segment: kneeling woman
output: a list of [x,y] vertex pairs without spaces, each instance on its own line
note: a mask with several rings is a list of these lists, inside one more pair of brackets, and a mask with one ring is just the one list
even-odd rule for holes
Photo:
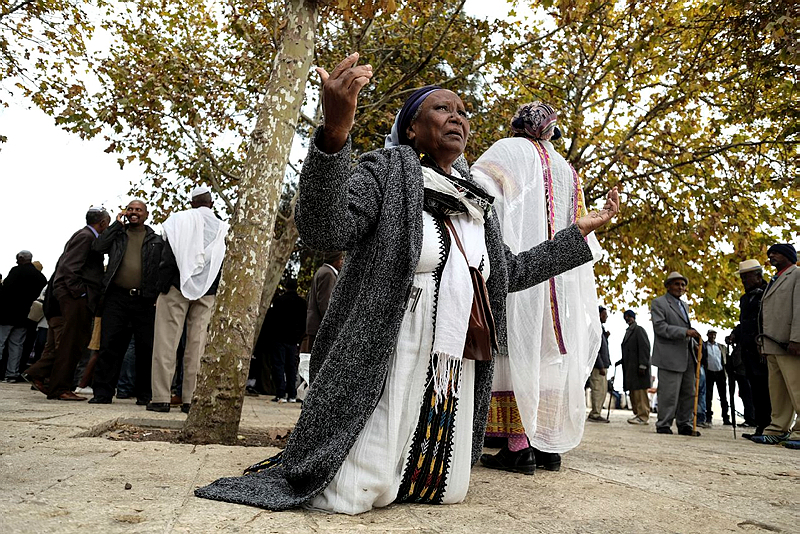
[[302,170],[296,220],[303,242],[316,249],[349,251],[313,349],[311,367],[312,384],[297,424],[283,453],[247,469],[245,476],[221,479],[196,491],[197,496],[279,510],[300,506],[355,515],[393,502],[450,503],[462,502],[468,489],[470,468],[480,456],[492,384],[492,361],[462,360],[473,295],[469,266],[479,269],[485,278],[502,351],[505,338],[505,300],[508,292],[525,289],[592,259],[584,236],[612,218],[617,211],[618,192],[610,192],[604,209],[587,216],[531,250],[515,255],[503,244],[490,196],[472,182],[463,154],[470,127],[461,99],[452,92],[431,85],[416,91],[402,107],[385,148],[363,155],[351,169],[349,132],[353,124],[358,93],[373,75],[369,65],[356,66],[356,53],[343,61],[330,75],[318,68],[323,82],[324,125],[316,132]]

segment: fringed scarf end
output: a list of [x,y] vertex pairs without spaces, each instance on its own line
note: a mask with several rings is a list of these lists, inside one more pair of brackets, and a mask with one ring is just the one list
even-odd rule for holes
[[432,376],[434,391],[434,396],[438,410],[449,396],[458,399],[460,395],[461,384],[462,358],[458,358],[448,354],[439,352],[435,352],[431,354]]

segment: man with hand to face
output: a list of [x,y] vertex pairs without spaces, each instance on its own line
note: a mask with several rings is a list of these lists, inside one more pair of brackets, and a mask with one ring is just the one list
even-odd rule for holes
[[701,339],[700,335],[691,325],[688,306],[681,298],[686,291],[689,280],[677,272],[671,272],[665,281],[666,294],[654,299],[651,304],[651,314],[655,338],[651,363],[658,367],[658,419],[656,425],[657,432],[661,434],[672,434],[672,421],[676,421],[679,434],[700,436],[699,432],[693,432],[693,407],[695,392],[696,359],[693,348],[695,344],[694,339]]
[[800,272],[797,267],[797,254],[792,244],[774,244],[767,250],[771,265],[778,271],[770,280],[761,302],[761,324],[759,338],[759,348],[767,361],[770,399],[772,411],[770,425],[765,428],[762,436],[753,436],[751,441],[764,444],[782,444],[790,448],[800,448],[800,418],[796,419],[792,428],[792,421],[800,412]]
[[100,351],[94,374],[93,385],[94,396],[89,402],[95,404],[110,404],[119,376],[123,358],[132,336],[135,340],[136,360],[136,378],[135,393],[138,405],[146,405],[152,398],[150,381],[155,313],[155,302],[159,293],[157,287],[158,271],[164,240],[145,224],[148,214],[145,202],[133,199],[128,205],[126,210],[117,215],[116,221],[91,245],[94,251],[109,255],[108,264],[103,281],[104,298],[103,303]]

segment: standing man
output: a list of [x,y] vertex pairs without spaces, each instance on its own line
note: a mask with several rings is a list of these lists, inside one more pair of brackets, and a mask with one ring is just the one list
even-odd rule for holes
[[16,383],[23,380],[20,374],[20,363],[23,357],[23,348],[28,328],[28,314],[32,304],[47,283],[47,279],[41,273],[32,262],[32,253],[24,249],[16,255],[16,266],[11,269],[3,284],[0,288],[0,355],[8,341],[9,354],[5,376],[5,382]]
[[151,386],[150,382],[155,313],[155,302],[158,295],[157,284],[158,272],[164,240],[145,224],[148,214],[145,202],[133,199],[128,205],[126,210],[119,213],[115,221],[93,245],[93,251],[109,255],[108,265],[103,279],[104,301],[103,306],[100,350],[93,377],[93,388],[94,396],[89,402],[95,404],[110,404],[119,378],[122,361],[132,336],[135,340],[136,360],[136,383],[134,393],[137,397],[137,405],[146,405],[151,399]]
[[[740,297],[740,320],[730,336],[732,342],[736,345],[733,352],[740,354],[745,368],[745,375],[751,391],[754,415],[755,433],[751,435],[743,434],[743,437],[760,436],[771,421],[771,409],[766,358],[759,353],[757,342],[759,331],[759,319],[761,307],[761,300],[768,285],[763,276],[763,269],[758,260],[750,259],[740,262],[738,273],[746,293]],[[748,411],[746,406],[745,415]]]
[[201,357],[205,348],[208,327],[212,314],[225,252],[225,238],[230,226],[214,214],[212,198],[208,187],[200,186],[191,191],[191,209],[172,214],[163,224],[165,243],[159,270],[159,295],[156,303],[155,330],[152,362],[152,401],[145,408],[150,411],[170,412],[171,388],[176,365],[177,352],[185,322],[186,326],[186,343],[183,360],[182,411],[188,413],[192,399]]
[[92,320],[98,309],[102,293],[103,255],[92,250],[92,246],[109,225],[110,217],[104,209],[93,207],[86,213],[86,226],[74,234],[67,243],[58,263],[45,297],[44,310],[49,325],[47,342],[41,359],[26,370],[23,376],[50,399],[70,401],[81,401],[87,399],[73,393],[72,388],[75,370],[91,338]]
[[706,424],[709,428],[712,424],[713,416],[712,404],[714,389],[714,385],[716,384],[721,406],[723,423],[725,425],[730,425],[729,408],[727,398],[727,383],[724,369],[727,362],[727,350],[725,346],[716,343],[716,338],[717,332],[712,329],[707,332],[707,341],[703,346],[703,361],[706,362]]
[[297,280],[289,279],[285,285],[286,292],[275,298],[265,320],[271,333],[267,350],[270,357],[273,383],[277,394],[273,400],[280,403],[285,402],[296,402],[296,380],[298,364],[298,345],[303,337],[303,333],[305,329],[307,313],[305,300],[297,294]]
[[327,253],[324,259],[324,264],[318,269],[313,278],[307,299],[306,328],[300,351],[304,353],[311,353],[315,338],[323,318],[328,308],[331,295],[336,283],[338,275],[343,263],[343,252],[336,251]]
[[[587,420],[592,422],[609,423],[608,419],[603,418],[601,414],[603,405],[608,389],[607,369],[611,366],[607,337],[611,334],[605,330],[604,325],[607,319],[607,311],[605,307],[599,305],[599,315],[602,331],[600,348],[593,368],[589,380],[591,391],[591,409]],[[609,402],[614,402],[612,397]]]
[[756,443],[769,444],[783,443],[790,448],[800,448],[800,272],[797,267],[797,254],[792,244],[774,244],[767,250],[771,265],[777,270],[764,293],[761,303],[761,325],[759,337],[759,346],[767,361],[770,399],[772,408],[770,425],[765,428],[762,436],[755,436],[750,439]]
[[688,279],[676,272],[671,272],[665,280],[666,294],[654,299],[651,304],[651,314],[655,337],[652,364],[658,367],[658,419],[656,424],[657,432],[661,434],[673,434],[671,427],[674,419],[680,435],[699,436],[699,432],[693,431],[692,423],[695,386],[696,359],[693,348],[695,344],[694,339],[701,339],[700,334],[691,327],[688,307],[681,299],[688,285]]
[[621,345],[623,376],[623,389],[629,391],[634,415],[632,418],[628,419],[628,423],[632,424],[649,425],[650,403],[647,391],[651,384],[650,378],[651,374],[650,360],[651,350],[650,341],[644,329],[636,323],[636,315],[634,311],[628,310],[622,315],[628,325]]

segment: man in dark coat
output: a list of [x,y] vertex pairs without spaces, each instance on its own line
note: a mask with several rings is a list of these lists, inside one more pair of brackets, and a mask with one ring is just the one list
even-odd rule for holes
[[89,402],[95,404],[110,404],[119,378],[122,362],[132,336],[135,340],[136,362],[135,394],[137,398],[137,405],[146,405],[151,399],[151,370],[154,335],[155,305],[158,294],[158,272],[164,241],[152,228],[145,224],[148,214],[145,203],[140,200],[132,200],[126,210],[118,214],[116,221],[93,245],[93,251],[109,255],[108,265],[103,281],[104,299],[103,306],[100,350],[93,377],[94,396]]
[[108,226],[110,218],[103,208],[91,208],[86,215],[86,226],[71,237],[58,261],[52,281],[52,292],[49,286],[44,307],[49,326],[48,341],[42,358],[35,364],[28,368],[23,376],[51,399],[70,401],[81,401],[87,398],[73,394],[72,387],[75,370],[91,338],[92,320],[99,306],[103,273],[103,256],[92,250],[92,245]]
[[[743,434],[743,437],[761,436],[765,428],[770,424],[771,416],[771,407],[768,383],[768,371],[766,361],[759,353],[756,340],[759,332],[759,317],[761,300],[768,284],[763,276],[763,268],[757,260],[752,259],[741,262],[738,270],[745,292],[740,298],[739,304],[740,310],[740,320],[731,334],[730,339],[735,345],[732,353],[740,357],[744,365],[746,378],[751,392],[756,430],[753,434]],[[747,408],[744,413],[747,417]]]
[[20,363],[23,356],[23,346],[28,328],[27,319],[32,303],[39,295],[43,287],[47,284],[47,280],[32,263],[32,255],[28,250],[23,250],[16,255],[16,266],[11,269],[3,284],[0,288],[0,354],[7,341],[9,346],[9,354],[4,381],[14,383],[22,381],[19,371]]
[[609,333],[605,330],[604,325],[607,319],[607,311],[605,307],[599,305],[599,314],[602,330],[601,339],[601,343],[596,360],[589,379],[589,383],[591,390],[591,409],[587,420],[593,422],[599,422],[606,423],[610,421],[602,417],[601,413],[604,400],[608,391],[607,369],[611,366],[608,342]]
[[623,389],[630,392],[632,408],[634,415],[627,423],[645,425],[649,424],[650,405],[647,390],[651,385],[651,375],[650,362],[651,348],[649,339],[643,327],[639,326],[635,321],[636,314],[631,309],[624,312],[623,317],[628,325],[621,346],[622,353],[623,383]]
[[265,324],[270,334],[267,344],[267,353],[270,359],[273,383],[276,391],[275,402],[296,402],[296,379],[299,360],[298,355],[298,345],[302,339],[306,323],[306,301],[297,294],[297,280],[291,279],[285,283],[286,292],[275,298],[265,320]]

